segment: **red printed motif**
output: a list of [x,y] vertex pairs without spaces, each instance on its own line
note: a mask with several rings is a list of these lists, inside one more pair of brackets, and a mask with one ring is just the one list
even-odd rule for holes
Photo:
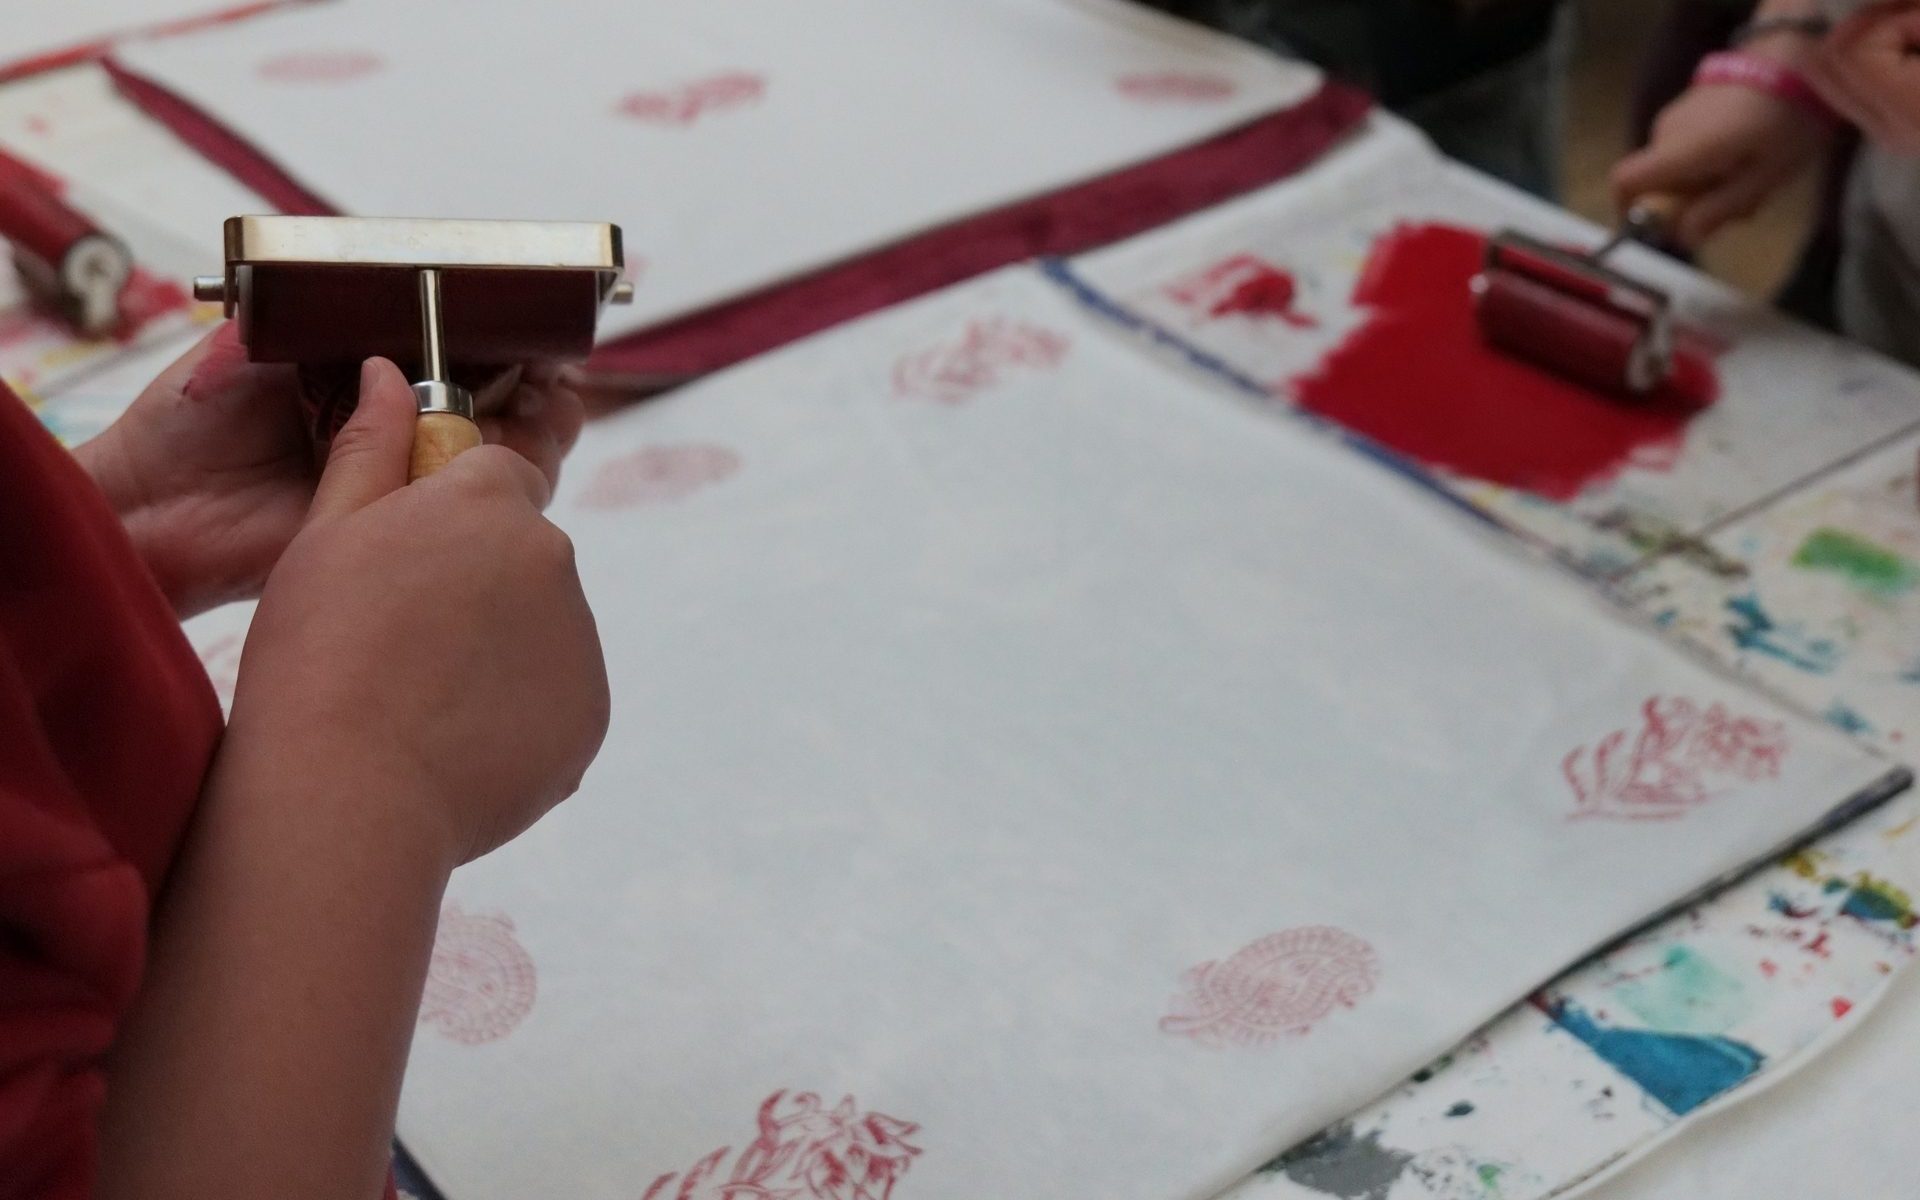
[[707,114],[725,111],[760,102],[768,90],[765,76],[745,71],[730,71],[671,88],[631,93],[619,103],[618,111],[628,117],[652,123],[689,126]]
[[385,66],[384,58],[372,52],[363,50],[299,51],[285,54],[261,62],[255,71],[262,78],[273,82],[303,84],[310,83],[324,84],[344,82],[374,74]]
[[861,1113],[850,1096],[829,1112],[816,1094],[777,1092],[766,1100],[758,1113],[758,1137],[735,1158],[731,1170],[721,1174],[732,1147],[721,1147],[686,1171],[659,1176],[643,1195],[642,1200],[890,1200],[895,1186],[922,1150],[908,1141],[920,1126],[877,1113]]
[[971,321],[960,339],[905,356],[895,365],[894,384],[896,397],[929,399],[948,404],[959,404],[1001,383],[1009,369],[1050,370],[1062,363],[1072,343],[1067,337],[1041,327],[1003,318],[991,318]]
[[1120,76],[1114,83],[1120,94],[1137,101],[1154,103],[1173,102],[1205,103],[1226,101],[1238,93],[1237,85],[1229,78],[1203,73],[1174,71],[1157,73],[1135,73]]
[[1167,295],[1176,302],[1213,319],[1239,315],[1255,318],[1275,318],[1294,328],[1307,329],[1318,327],[1319,321],[1296,310],[1297,288],[1293,275],[1251,254],[1237,254],[1167,287]]
[[647,447],[603,464],[577,502],[584,508],[607,511],[678,501],[705,487],[725,481],[740,471],[743,461],[735,451],[718,445],[691,444],[687,445]]
[[199,654],[223,708],[231,709],[245,636],[238,634],[228,634],[217,638]]
[[1186,994],[1175,999],[1174,1011],[1160,1022],[1161,1031],[1213,1044],[1262,1045],[1285,1035],[1303,1035],[1338,1008],[1350,1008],[1374,990],[1378,962],[1370,944],[1334,927],[1299,927],[1262,938],[1223,962],[1207,962],[1185,973]]
[[418,1019],[454,1041],[471,1046],[497,1041],[511,1033],[532,1010],[536,994],[536,974],[533,962],[515,936],[513,921],[501,914],[470,915],[450,903],[441,915]]
[[1706,708],[1684,697],[1654,697],[1645,702],[1640,729],[1614,731],[1594,745],[1577,748],[1563,760],[1563,771],[1576,797],[1575,819],[1654,820],[1672,819],[1715,798],[1714,783],[1776,779],[1789,746],[1784,724],[1734,716],[1720,703]]

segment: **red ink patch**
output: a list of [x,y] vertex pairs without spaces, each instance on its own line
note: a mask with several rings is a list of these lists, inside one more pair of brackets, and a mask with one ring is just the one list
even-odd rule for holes
[[1320,322],[1294,308],[1299,293],[1293,275],[1255,256],[1240,253],[1167,287],[1169,298],[1212,319],[1240,316],[1277,319],[1295,328],[1316,328]]
[[1122,75],[1115,82],[1116,89],[1125,97],[1141,102],[1158,103],[1172,102],[1201,103],[1222,102],[1236,96],[1238,88],[1234,80],[1221,76],[1196,72],[1162,72],[1158,73],[1137,73]]
[[515,935],[513,922],[503,914],[469,915],[455,905],[448,905],[440,919],[418,1019],[454,1041],[471,1046],[497,1041],[511,1033],[532,1010],[536,995],[536,968]]
[[384,68],[385,60],[377,54],[364,50],[297,51],[277,56],[260,63],[255,70],[259,77],[273,82],[303,84],[328,84],[345,82],[375,74]]
[[1831,1010],[1835,1019],[1843,1019],[1852,1011],[1854,1006],[1852,1002],[1844,998],[1835,998],[1831,1003]]
[[1303,1035],[1338,1008],[1350,1008],[1375,989],[1378,961],[1369,943],[1333,927],[1304,927],[1270,935],[1257,941],[1225,961],[1204,963],[1185,974],[1186,993],[1175,1000],[1173,1011],[1159,1023],[1163,1032],[1215,1044],[1260,1045],[1286,1035]]
[[662,1175],[645,1192],[641,1200],[746,1200],[763,1197],[784,1200],[888,1200],[921,1149],[908,1141],[920,1127],[876,1112],[861,1113],[850,1095],[832,1110],[826,1110],[817,1094],[778,1092],[768,1098],[759,1109],[757,1138],[739,1154],[723,1177],[731,1146],[715,1150],[686,1171]]
[[1644,703],[1640,728],[1613,732],[1591,747],[1583,746],[1568,754],[1561,767],[1576,797],[1575,819],[1652,820],[1673,819],[1715,798],[1715,784],[1776,779],[1789,746],[1784,724],[1734,716],[1720,703],[1705,708],[1686,698],[1654,697]]
[[1717,399],[1718,381],[1707,355],[1695,344],[1680,352],[1674,379],[1658,394],[1636,402],[1603,396],[1486,346],[1479,333],[1468,285],[1481,268],[1487,238],[1469,229],[1430,224],[1402,226],[1378,241],[1353,295],[1354,304],[1368,311],[1368,320],[1312,372],[1288,383],[1301,405],[1412,458],[1478,479],[1566,501],[1632,464],[1660,470],[1673,465],[1691,419]]
[[764,99],[768,82],[763,75],[742,71],[730,71],[668,89],[637,91],[626,96],[617,107],[617,111],[630,118],[652,123],[689,126],[708,114],[726,111],[757,103]]
[[648,447],[605,463],[579,498],[580,507],[608,511],[680,500],[703,488],[732,478],[743,467],[738,453],[723,446],[694,444],[690,445]]
[[962,403],[1000,384],[1011,369],[1051,370],[1063,362],[1072,342],[1066,336],[1041,327],[1004,318],[971,321],[961,339],[908,355],[897,362],[893,376],[896,397],[929,399],[948,404]]

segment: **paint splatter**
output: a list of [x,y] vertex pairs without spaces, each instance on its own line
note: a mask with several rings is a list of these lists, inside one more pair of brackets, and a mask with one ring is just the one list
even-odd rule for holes
[[449,905],[443,910],[436,935],[418,1019],[457,1043],[476,1046],[504,1038],[520,1025],[534,1006],[537,988],[535,964],[517,938],[513,921],[502,914],[466,914],[458,905]]
[[1896,598],[1912,590],[1920,581],[1920,565],[1891,550],[1856,535],[1832,527],[1814,531],[1797,550],[1791,560],[1792,565],[1803,570],[1832,574],[1863,594],[1882,599]]
[[1766,1062],[1763,1055],[1746,1044],[1722,1037],[1706,1037],[1614,1028],[1603,1025],[1569,999],[1542,1006],[1555,1023],[1629,1078],[1678,1117],[1686,1115],[1754,1076]]
[[1840,910],[1842,915],[1869,924],[1884,923],[1893,925],[1902,930],[1912,930],[1920,926],[1920,914],[1916,914],[1911,895],[1888,882],[1862,872],[1852,885]]
[[1395,1186],[1415,1160],[1413,1155],[1381,1144],[1378,1130],[1360,1137],[1351,1124],[1341,1122],[1263,1168],[1263,1173],[1277,1173],[1303,1188],[1342,1200],[1387,1200]]
[[667,88],[636,91],[625,96],[616,107],[622,116],[647,123],[683,127],[691,126],[706,116],[757,104],[765,98],[769,83],[764,75],[747,71],[726,71],[701,79]]
[[1843,649],[1831,639],[1810,636],[1797,624],[1784,626],[1773,619],[1755,592],[1726,600],[1726,609],[1733,619],[1725,631],[1738,649],[1761,654],[1811,674],[1824,675],[1832,673],[1844,657]]
[[703,489],[728,480],[741,470],[743,463],[738,453],[727,447],[707,443],[664,446],[649,446],[604,463],[578,498],[579,506],[590,510],[611,511],[680,501]]
[[1844,703],[1836,700],[1822,715],[1823,719],[1840,731],[1855,736],[1866,736],[1873,732],[1873,725],[1862,715]]
[[1238,254],[1167,286],[1167,295],[1178,304],[1215,320],[1231,317],[1278,321],[1295,329],[1317,328],[1318,320],[1297,310],[1298,286],[1292,274],[1252,254]]
[[350,81],[375,74],[384,68],[385,62],[381,55],[365,50],[323,50],[286,53],[261,62],[255,72],[263,79],[278,83],[303,84],[330,84]]
[[1853,1010],[1854,1006],[1852,1002],[1844,998],[1835,997],[1831,1003],[1831,1010],[1836,1020],[1843,1019]]
[[1351,1008],[1374,990],[1379,967],[1370,944],[1337,928],[1319,926],[1291,929],[1259,939],[1223,962],[1206,962],[1185,973],[1186,994],[1176,999],[1173,1011],[1159,1023],[1163,1032],[1213,1044],[1261,1045],[1285,1035],[1302,1035],[1339,1008]]
[[1613,989],[1612,999],[1655,1031],[1699,1036],[1718,1035],[1735,1028],[1753,1012],[1753,999],[1740,982],[1688,946],[1669,947],[1658,971],[1626,982]]
[[1289,382],[1302,405],[1423,463],[1557,500],[1569,500],[1631,465],[1671,466],[1691,419],[1715,400],[1719,388],[1713,366],[1697,348],[1681,354],[1674,380],[1658,395],[1634,403],[1603,396],[1488,348],[1478,334],[1469,287],[1482,264],[1487,238],[1479,232],[1441,224],[1403,225],[1378,241],[1352,299],[1370,318],[1312,372]]
[[1446,1118],[1457,1119],[1470,1115],[1475,1111],[1475,1107],[1471,1102],[1461,1101],[1451,1106],[1445,1113]]
[[1145,103],[1215,103],[1229,100],[1237,94],[1238,87],[1232,79],[1222,76],[1197,72],[1142,73],[1124,74],[1114,81],[1118,92],[1129,99]]
[[732,1160],[731,1170],[721,1174],[732,1148],[724,1145],[684,1171],[659,1176],[644,1193],[641,1200],[746,1200],[750,1197],[778,1197],[782,1200],[889,1200],[922,1148],[909,1141],[921,1127],[878,1112],[862,1112],[850,1095],[829,1111],[817,1094],[779,1091],[762,1103],[756,1121],[757,1137]]

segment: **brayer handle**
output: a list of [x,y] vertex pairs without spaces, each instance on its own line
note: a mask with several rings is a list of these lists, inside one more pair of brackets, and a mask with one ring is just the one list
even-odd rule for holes
[[474,421],[458,413],[446,411],[426,411],[418,416],[410,463],[409,482],[417,481],[435,473],[459,455],[482,444],[482,433]]
[[441,273],[437,268],[422,268],[419,277],[425,378],[413,387],[419,411],[411,456],[409,482],[417,481],[439,471],[460,454],[481,445],[483,437],[473,415],[473,400],[466,389],[449,381],[444,341]]

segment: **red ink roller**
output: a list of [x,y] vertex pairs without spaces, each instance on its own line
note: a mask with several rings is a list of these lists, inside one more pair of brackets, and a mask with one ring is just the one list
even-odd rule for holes
[[1510,229],[1490,239],[1482,271],[1472,282],[1476,320],[1483,338],[1493,347],[1596,391],[1637,399],[1653,396],[1674,376],[1676,351],[1671,299],[1664,291],[1626,275],[1604,262],[1626,240],[1656,241],[1668,228],[1679,203],[1670,197],[1647,197],[1635,205],[1621,231],[1596,253],[1580,254]]
[[133,273],[132,257],[125,245],[65,202],[55,181],[31,166],[0,151],[0,236],[12,243],[14,263],[30,296],[58,314],[84,336],[97,337],[111,333],[120,321],[120,297]]

